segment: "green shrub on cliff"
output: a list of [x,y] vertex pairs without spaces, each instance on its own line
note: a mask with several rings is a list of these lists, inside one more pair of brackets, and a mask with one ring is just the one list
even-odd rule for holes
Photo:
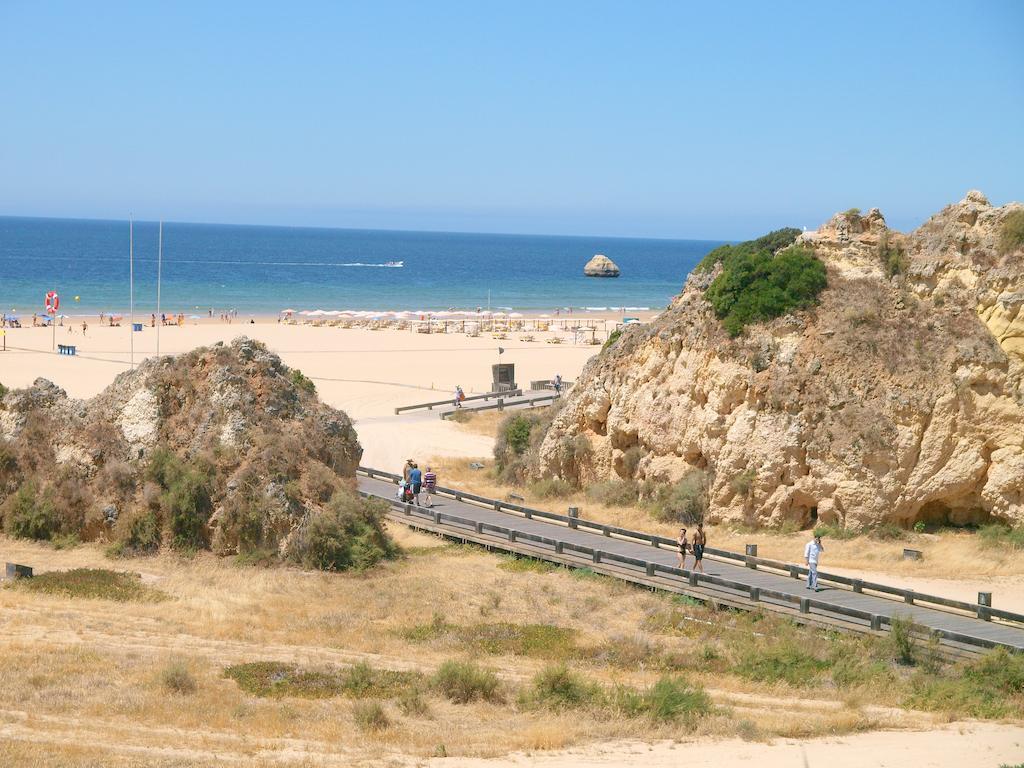
[[772,319],[792,310],[811,306],[826,283],[826,269],[809,247],[792,245],[798,230],[788,229],[771,233],[759,239],[734,246],[723,246],[707,255],[698,268],[710,268],[720,261],[723,269],[707,289],[705,294],[730,336],[738,336],[747,324]]
[[206,526],[212,511],[212,469],[197,461],[184,461],[168,449],[157,449],[153,454],[149,468],[149,478],[159,484],[162,490],[160,504],[167,518],[174,546],[179,549],[192,550],[203,547],[206,543]]
[[49,540],[60,531],[60,522],[50,494],[39,490],[32,481],[25,481],[4,505],[3,516],[4,528],[8,534],[18,538],[25,538],[37,540]]
[[331,571],[363,570],[398,554],[398,548],[383,530],[383,514],[387,507],[387,502],[366,500],[350,492],[338,491],[323,511],[314,511],[296,536],[295,544],[290,550],[290,558],[305,567]]
[[1024,210],[1016,210],[1007,215],[1003,221],[1000,233],[999,246],[1000,252],[1006,254],[1014,251],[1018,249],[1024,248]]

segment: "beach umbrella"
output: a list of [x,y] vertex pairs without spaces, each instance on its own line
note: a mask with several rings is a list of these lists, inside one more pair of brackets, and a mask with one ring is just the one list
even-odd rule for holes
[[201,319],[200,316],[196,315],[192,315],[189,319]]
[[520,318],[524,317],[523,313],[515,312],[509,313],[509,317],[514,318]]

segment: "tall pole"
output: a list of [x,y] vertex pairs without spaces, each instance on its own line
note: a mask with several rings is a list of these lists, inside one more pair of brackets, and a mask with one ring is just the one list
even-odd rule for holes
[[162,219],[159,224],[158,267],[157,306],[156,310],[157,320],[160,324],[156,326],[156,355],[159,359],[160,351],[160,329],[162,324],[161,313],[161,287],[162,265]]
[[133,220],[130,215],[130,321],[129,325],[130,335],[130,367],[134,369],[134,279],[133,256]]

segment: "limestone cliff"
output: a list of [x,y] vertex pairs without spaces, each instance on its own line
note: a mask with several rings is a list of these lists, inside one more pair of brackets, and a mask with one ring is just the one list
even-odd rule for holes
[[558,474],[560,446],[569,438],[585,437],[592,445],[582,475],[593,480],[627,477],[673,481],[696,468],[708,473],[711,520],[764,525],[820,520],[858,528],[885,522],[907,525],[919,520],[965,523],[994,519],[1024,523],[1024,252],[999,253],[997,245],[1002,220],[1021,204],[993,207],[980,192],[971,192],[908,235],[889,230],[880,211],[839,213],[819,229],[799,237],[826,264],[828,284],[815,307],[748,327],[737,339],[728,337],[704,295],[716,272],[694,271],[671,306],[650,325],[627,328],[617,341],[588,364],[540,446],[540,472]]
[[[362,451],[348,416],[320,402],[308,381],[257,342],[241,337],[230,344],[201,348],[180,356],[149,359],[133,370],[121,374],[99,395],[86,401],[69,399],[62,389],[41,378],[30,388],[9,392],[0,402],[0,513],[10,530],[15,503],[20,503],[21,526],[27,516],[39,516],[38,530],[21,534],[41,538],[72,533],[87,539],[138,539],[139,519],[149,515],[149,528],[170,527],[181,503],[161,488],[152,463],[160,451],[164,461],[178,462],[178,474],[192,472],[179,492],[199,499],[187,513],[197,515],[195,540],[222,552],[235,552],[242,541],[253,548],[286,550],[290,538],[310,512],[320,508],[335,490],[351,484]],[[151,530],[146,542],[159,543],[159,533]]]

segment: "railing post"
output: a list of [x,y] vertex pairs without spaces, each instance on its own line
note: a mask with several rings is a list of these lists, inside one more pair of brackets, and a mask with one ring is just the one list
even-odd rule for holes
[[483,523],[481,522],[476,522],[475,525],[475,530],[477,534],[483,534]]
[[578,524],[576,519],[571,517],[570,517],[568,521],[568,527],[572,529],[576,529]]
[[795,565],[788,565],[787,568],[791,577],[795,579],[800,579],[799,566]]
[[499,411],[503,410],[504,403],[504,399],[502,398],[498,398],[497,401],[498,409]]
[[914,591],[909,589],[904,590],[904,599],[905,603],[910,604],[914,604]]
[[436,524],[440,524],[441,522],[441,513],[439,512],[434,512],[433,516],[435,525]]
[[688,579],[689,585],[694,587],[698,586],[698,574],[694,571],[690,571]]
[[532,519],[532,512],[529,508],[525,508],[524,511],[524,515],[526,519]]
[[877,614],[871,614],[870,619],[870,627],[872,631],[881,631],[881,625],[882,617]]
[[511,543],[515,543],[516,541],[516,532],[514,529],[510,529],[508,534],[508,538]]
[[500,512],[501,511],[502,504],[500,501],[496,500],[493,504],[493,509]]
[[859,579],[854,579],[852,587],[855,593],[863,593],[863,581]]
[[609,526],[606,525],[602,526],[602,535],[606,537],[608,537],[612,534],[610,534]]
[[594,549],[593,551],[592,558],[594,563],[600,563],[601,561],[602,551]]
[[652,562],[647,562],[645,570],[648,577],[653,577],[655,574],[655,564]]
[[982,620],[991,622],[992,592],[978,592],[978,601],[977,617]]
[[555,542],[555,554],[563,554],[564,544],[560,541]]
[[760,602],[760,588],[752,586],[749,589],[749,597],[751,601],[756,602]]
[[803,614],[808,614],[810,611],[810,602],[809,598],[800,598],[799,605],[799,612]]
[[746,567],[753,569],[757,569],[757,564],[751,559],[757,557],[758,548],[756,544],[747,544],[745,548],[746,560]]

